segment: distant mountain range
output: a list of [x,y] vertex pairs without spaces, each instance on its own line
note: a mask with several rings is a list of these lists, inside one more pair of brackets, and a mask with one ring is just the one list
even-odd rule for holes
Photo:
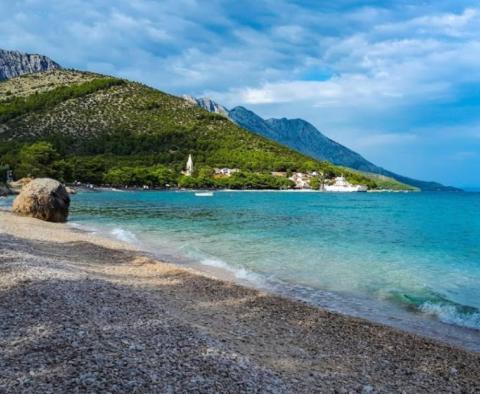
[[402,183],[416,187],[424,191],[457,191],[461,189],[442,185],[441,183],[417,180],[394,173],[378,166],[367,160],[359,154],[327,137],[311,124],[303,119],[263,119],[252,111],[240,106],[234,108],[230,110],[208,98],[195,98],[188,96],[190,101],[195,103],[207,111],[219,113],[229,117],[233,122],[246,129],[273,140],[314,158],[320,160],[325,160],[337,165],[351,168],[363,172],[377,174],[395,179]]
[[48,57],[36,54],[29,54],[16,51],[0,50],[0,81],[16,77],[27,74],[51,70],[60,68],[60,65],[56,63],[49,58]]

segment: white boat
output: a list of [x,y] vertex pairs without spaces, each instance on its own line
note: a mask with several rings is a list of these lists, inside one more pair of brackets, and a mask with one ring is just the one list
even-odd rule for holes
[[368,190],[367,186],[361,185],[353,185],[346,181],[346,180],[343,176],[335,178],[334,184],[330,185],[325,185],[324,187],[324,191],[329,192],[365,192]]
[[196,191],[195,196],[200,197],[211,197],[215,194],[212,192],[197,192]]

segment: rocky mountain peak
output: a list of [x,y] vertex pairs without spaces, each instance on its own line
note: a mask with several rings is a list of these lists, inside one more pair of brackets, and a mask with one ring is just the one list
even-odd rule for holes
[[61,68],[61,66],[46,56],[35,54],[29,54],[17,51],[0,50],[0,81],[17,77],[26,74],[51,70]]
[[210,112],[220,114],[228,117],[229,111],[223,106],[217,103],[211,99],[206,97],[201,98],[197,98],[192,96],[184,95],[183,98],[188,101]]

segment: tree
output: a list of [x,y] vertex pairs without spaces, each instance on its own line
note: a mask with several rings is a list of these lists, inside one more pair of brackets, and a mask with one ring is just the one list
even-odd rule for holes
[[20,150],[19,157],[19,164],[16,170],[16,175],[18,178],[25,177],[44,177],[61,178],[63,177],[62,170],[56,166],[53,166],[54,162],[60,158],[57,152],[50,143],[44,142],[38,142],[33,144],[25,146]]
[[316,190],[320,189],[321,184],[321,180],[320,177],[316,176],[315,176],[311,178],[309,184],[310,182],[310,187],[314,190]]
[[129,166],[130,167],[118,167],[112,168],[104,175],[104,181],[109,184],[120,186],[142,186],[144,185],[165,187],[167,184],[170,185],[174,184],[176,180],[176,174],[170,169],[163,166],[155,166],[151,167],[137,166],[133,167]]
[[7,170],[8,172],[10,167],[7,165],[0,164],[0,183],[5,183],[7,180]]

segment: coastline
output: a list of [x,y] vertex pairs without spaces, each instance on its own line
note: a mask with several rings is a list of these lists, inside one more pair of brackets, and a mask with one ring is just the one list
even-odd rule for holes
[[[288,189],[240,189],[218,188],[156,188],[154,187],[147,189],[140,187],[127,187],[127,188],[108,186],[97,186],[93,184],[91,188],[84,186],[78,186],[74,184],[68,184],[66,185],[79,191],[86,192],[100,192],[104,191],[125,192],[153,192],[157,191],[172,192],[199,192],[203,191],[218,192],[267,192],[296,193],[315,193],[330,194],[345,193],[343,192],[335,192],[313,189],[298,189],[294,188]],[[408,190],[386,189],[372,189],[364,192],[368,193],[417,193],[422,191],[420,190]]]
[[[162,227],[163,223],[152,224],[148,213],[144,224],[139,226],[120,220],[112,220],[102,214],[102,204],[94,215],[79,215],[75,211],[69,226],[133,245],[154,259],[170,262],[181,268],[186,267],[221,280],[225,280],[292,299],[300,300],[319,308],[349,316],[356,317],[443,342],[475,352],[480,352],[480,330],[478,332],[477,313],[471,315],[463,314],[460,305],[454,309],[442,303],[430,304],[429,300],[413,305],[409,302],[414,296],[425,296],[414,289],[405,288],[401,293],[402,299],[389,297],[391,288],[386,287],[383,294],[370,294],[339,287],[315,285],[325,279],[319,269],[312,277],[314,282],[290,280],[292,277],[278,271],[276,267],[271,265],[269,269],[261,268],[263,263],[261,259],[252,264],[249,260],[242,260],[237,245],[245,244],[245,239],[236,235],[236,242],[218,235],[207,239],[207,245],[200,245],[204,238],[201,231],[196,237],[194,227],[190,228],[197,218],[193,215],[191,224],[184,223],[181,228],[190,230],[179,238],[174,220],[167,229]],[[169,194],[191,196],[191,203],[202,209],[204,205],[224,206],[221,199],[201,199],[194,197],[192,192],[163,192],[154,196],[163,197]],[[183,217],[183,212],[173,211],[163,212],[162,208],[154,214],[171,218]],[[288,267],[289,261],[282,256],[277,255],[276,259],[278,267]],[[343,261],[323,259],[328,262],[323,269],[343,265]],[[278,245],[270,245],[270,249],[264,251],[264,261],[269,259],[269,253],[278,251]],[[148,197],[149,193],[139,192],[137,196],[142,200]],[[249,252],[255,260],[256,245],[252,245]],[[122,199],[127,198],[125,194],[113,206],[123,206]],[[91,203],[84,205],[77,202],[80,212]],[[96,201],[101,193],[94,193],[91,202]],[[109,204],[119,196],[108,195]],[[341,284],[344,277],[339,276],[335,279]],[[157,197],[147,200],[155,205]],[[272,195],[270,191],[260,193],[265,196]],[[135,213],[145,218],[145,213],[139,211]],[[283,251],[284,255],[288,255],[290,247]],[[296,260],[298,266],[302,267],[303,262]],[[397,270],[393,267],[388,274]],[[216,198],[223,198],[219,192]],[[305,256],[305,264],[310,259]],[[295,271],[291,271],[290,275],[295,275]],[[182,206],[187,202],[182,200]],[[162,228],[162,234],[157,233]],[[226,193],[227,197],[233,193]],[[234,216],[228,220],[235,220]],[[297,256],[291,255],[294,260]],[[434,290],[430,293],[435,296]]]
[[[155,260],[130,245],[74,229],[66,225],[46,223],[0,211],[0,310],[2,315],[0,345],[7,350],[0,358],[1,364],[6,366],[0,380],[0,384],[13,391],[31,388],[42,391],[58,388],[65,389],[73,382],[88,390],[111,389],[115,383],[122,389],[153,389],[231,391],[320,392],[338,390],[361,392],[480,391],[480,354],[468,351],[361,319],[337,314],[296,301],[199,274],[194,270]],[[110,381],[113,370],[116,382]]]

